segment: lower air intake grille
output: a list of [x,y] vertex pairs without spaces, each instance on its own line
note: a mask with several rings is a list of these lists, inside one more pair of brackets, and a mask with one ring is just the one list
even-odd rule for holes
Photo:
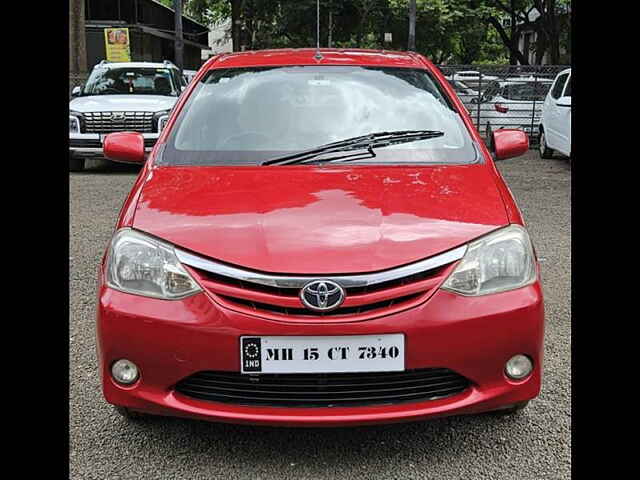
[[254,376],[232,372],[201,371],[182,380],[175,387],[176,391],[184,395],[197,399],[241,405],[253,405],[287,407],[321,407],[360,406],[431,400],[450,396],[460,393],[469,387],[470,383],[468,379],[446,368],[432,368],[397,372],[307,374],[263,374]]

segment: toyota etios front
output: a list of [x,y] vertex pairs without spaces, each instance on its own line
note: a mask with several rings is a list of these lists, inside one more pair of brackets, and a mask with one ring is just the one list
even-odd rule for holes
[[[98,298],[97,335],[104,397],[126,415],[157,414],[236,423],[303,426],[334,426],[411,421],[446,415],[520,409],[540,393],[544,320],[538,261],[518,209],[493,160],[521,155],[529,148],[525,133],[515,130],[495,131],[488,151],[460,102],[437,69],[419,54],[395,52],[325,50],[304,49],[223,54],[208,61],[179,100],[125,203],[101,265]],[[144,140],[139,133],[113,133],[104,140],[105,155],[119,161],[144,162]]]

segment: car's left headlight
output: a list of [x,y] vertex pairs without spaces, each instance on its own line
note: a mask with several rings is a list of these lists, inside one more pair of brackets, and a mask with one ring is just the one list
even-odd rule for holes
[[519,288],[535,282],[537,274],[533,249],[528,233],[524,228],[518,225],[510,225],[469,243],[465,254],[455,269],[443,284],[442,288],[464,295],[476,296],[507,291]]
[[72,133],[80,133],[80,121],[79,116],[73,114],[69,114],[69,132]]
[[201,289],[181,264],[176,256],[172,246],[157,239],[128,228],[123,228],[116,233],[111,242],[106,263],[106,282],[109,287],[125,292],[144,296],[172,300],[181,299],[201,291]]

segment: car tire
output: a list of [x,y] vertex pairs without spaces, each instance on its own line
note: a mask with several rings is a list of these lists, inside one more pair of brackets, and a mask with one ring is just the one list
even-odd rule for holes
[[139,422],[147,418],[147,415],[137,412],[125,407],[118,406],[114,406],[114,408],[119,415],[129,422]]
[[538,140],[539,143],[538,148],[539,153],[541,158],[546,159],[551,159],[553,156],[553,150],[547,146],[544,131],[543,129],[540,129],[540,132]]
[[504,409],[496,410],[491,413],[497,416],[503,416],[508,415],[519,412],[525,409],[528,405],[530,401],[523,401],[514,404]]
[[83,158],[74,157],[70,155],[69,158],[69,171],[72,172],[79,172],[84,170],[85,164],[85,159]]

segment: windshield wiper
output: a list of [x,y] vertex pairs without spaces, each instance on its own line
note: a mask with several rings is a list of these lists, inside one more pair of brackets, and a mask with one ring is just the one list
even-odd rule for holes
[[[430,130],[408,130],[403,131],[379,132],[347,139],[323,145],[310,149],[269,159],[261,163],[261,165],[284,165],[298,163],[303,163],[316,157],[322,154],[354,150],[367,149],[370,155],[375,156],[373,149],[380,147],[429,139],[443,136],[445,132]],[[324,159],[316,159],[317,162],[323,161],[327,162],[341,159],[352,158],[353,160],[362,158],[363,153],[355,154]]]

